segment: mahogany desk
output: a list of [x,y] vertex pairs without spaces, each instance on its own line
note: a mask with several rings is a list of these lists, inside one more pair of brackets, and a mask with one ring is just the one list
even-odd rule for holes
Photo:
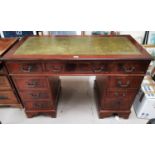
[[74,75],[72,76],[79,75],[85,76],[91,75],[96,76],[95,85],[95,92],[96,92],[99,117],[102,118],[117,114],[121,117],[128,118],[133,101],[138,91],[149,64],[152,58],[145,50],[145,49],[136,42],[131,36],[125,35],[121,36],[68,36],[46,37],[25,37],[14,46],[3,58],[10,75],[17,89],[25,109],[25,111],[28,117],[32,117],[39,114],[51,115],[51,116],[56,118],[57,106],[60,90],[60,83],[59,76]]

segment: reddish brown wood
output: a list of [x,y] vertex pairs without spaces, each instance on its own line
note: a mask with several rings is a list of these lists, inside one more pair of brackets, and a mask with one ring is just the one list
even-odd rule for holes
[[0,76],[0,90],[6,90],[11,89],[10,83],[9,82],[6,76]]
[[[60,90],[60,83],[59,76],[72,75],[72,76],[81,75],[96,75],[95,90],[97,98],[97,102],[99,115],[100,118],[108,117],[114,115],[118,115],[121,117],[128,118],[130,113],[130,109],[136,94],[137,93],[144,75],[152,58],[146,51],[143,47],[138,44],[131,36],[125,35],[121,37],[126,37],[139,49],[140,53],[139,55],[111,55],[97,56],[93,55],[89,56],[84,55],[76,59],[71,55],[14,55],[16,49],[24,43],[27,37],[24,38],[13,47],[3,58],[7,67],[9,74],[12,78],[24,105],[25,105],[25,111],[28,117],[32,117],[40,114],[49,115],[56,117],[57,106]],[[70,36],[73,37],[82,37],[80,36]],[[94,36],[97,37],[106,37],[104,36]]]
[[54,118],[56,118],[56,111],[54,110],[47,110],[49,111],[45,110],[46,111],[41,110],[43,111],[25,111],[28,118],[31,118],[35,116],[41,115],[50,116]]
[[26,101],[24,102],[25,108],[27,111],[33,111],[46,110],[50,110],[51,108],[51,110],[55,109],[55,108],[52,102],[50,101]]
[[80,74],[78,75],[85,74],[95,75],[104,74],[111,74],[129,75],[131,74],[132,76],[137,75],[138,77],[138,74],[143,76],[145,73],[148,67],[150,61],[141,61],[143,60],[135,61],[132,60],[128,61],[116,61],[108,60],[100,61],[102,60],[96,61],[89,60],[81,61],[77,60],[63,61],[64,60],[56,61],[30,61],[26,60],[28,61],[6,61],[6,64],[10,74],[26,74],[24,75],[37,74],[47,75],[50,74],[60,75]]
[[20,77],[16,76],[17,77],[13,77],[13,79],[16,85],[19,90],[37,90],[35,89],[40,90],[40,89],[42,90],[46,90],[48,87],[48,79],[44,77],[37,77],[39,76],[35,77],[28,77],[24,76]]
[[5,91],[0,91],[0,105],[10,105],[11,103],[11,105],[15,104],[15,105],[19,104],[13,91],[9,91],[7,90]]
[[8,74],[8,73],[4,64],[3,60],[2,60],[5,53],[15,45],[16,42],[17,44],[18,39],[8,38],[4,38],[6,39],[0,39],[0,106],[8,106],[22,108],[22,105],[20,104],[20,100],[15,87],[14,86],[10,77]]
[[140,85],[142,81],[143,77],[139,76],[140,77],[136,76],[138,77],[129,76],[131,77],[121,76],[114,76],[116,77],[111,76],[110,78],[109,76],[109,81],[108,88],[124,90],[129,89],[135,89],[139,88]]

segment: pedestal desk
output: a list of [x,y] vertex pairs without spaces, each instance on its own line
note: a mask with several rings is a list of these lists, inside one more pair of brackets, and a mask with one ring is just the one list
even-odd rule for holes
[[99,117],[102,118],[117,114],[121,117],[128,118],[133,101],[138,91],[149,64],[152,58],[145,50],[145,49],[136,42],[131,36],[125,35],[119,36],[75,36],[37,37],[25,37],[20,41],[3,57],[6,66],[19,94],[25,109],[25,111],[28,117],[32,117],[39,114],[50,115],[56,118],[57,106],[61,86],[59,76],[74,76],[78,75],[83,76],[94,75],[96,76],[95,85],[95,90],[97,101]]
[[19,40],[17,39],[10,38],[8,39],[0,39],[0,106],[7,106],[18,107],[22,107],[22,105],[20,104],[18,96],[15,88],[14,87],[14,86],[9,76],[8,77],[8,73],[4,64],[2,60],[3,55]]

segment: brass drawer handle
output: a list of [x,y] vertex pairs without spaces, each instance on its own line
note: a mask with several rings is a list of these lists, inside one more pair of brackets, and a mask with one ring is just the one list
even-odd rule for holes
[[2,99],[8,99],[8,97],[4,96],[0,96],[0,99],[4,100]]
[[[114,94],[117,98],[119,96],[118,92],[115,92]],[[124,93],[121,95],[124,97],[127,95]]]
[[105,70],[105,66],[96,67],[94,66],[93,65],[92,69],[94,73],[99,73]]
[[21,71],[24,72],[31,72],[33,67],[32,65],[24,65],[21,67]]
[[128,82],[126,84],[122,84],[122,81],[120,79],[118,82],[118,86],[124,88],[128,87],[130,85],[130,81],[126,81]]
[[52,66],[51,69],[52,72],[59,73],[62,71],[62,66]]
[[36,94],[31,93],[30,96],[34,98],[35,99],[41,98],[39,97],[41,96],[40,93]]
[[27,82],[27,84],[29,88],[33,88],[37,87],[38,83],[37,81],[30,81],[32,82]]
[[35,108],[41,108],[46,109],[44,108],[49,108],[49,106],[45,103],[41,103],[37,104],[39,103],[34,103],[33,106]]
[[128,68],[124,66],[123,67],[124,72],[129,73],[133,73],[131,72],[135,71],[135,67],[133,66],[129,68]]

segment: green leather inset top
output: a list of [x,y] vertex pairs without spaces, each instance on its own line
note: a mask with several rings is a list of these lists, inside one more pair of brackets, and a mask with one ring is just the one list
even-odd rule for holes
[[134,55],[140,54],[139,50],[134,46],[128,38],[124,37],[30,37],[16,50],[15,54],[20,55],[131,55],[129,54]]

